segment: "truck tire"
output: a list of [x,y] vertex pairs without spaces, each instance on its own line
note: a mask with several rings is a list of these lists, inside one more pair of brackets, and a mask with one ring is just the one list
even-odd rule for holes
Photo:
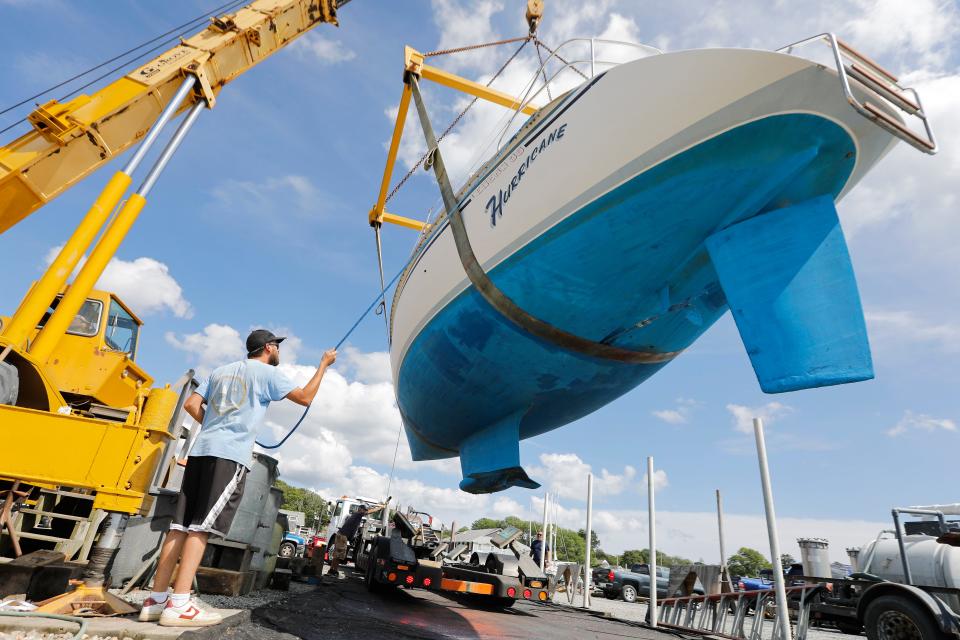
[[635,587],[628,584],[624,584],[621,590],[621,597],[625,602],[632,603],[636,601],[637,595],[637,591]]
[[942,630],[927,610],[909,598],[894,596],[880,596],[868,605],[864,617],[864,626],[868,640],[944,640],[948,637]]
[[297,548],[296,544],[289,541],[285,541],[281,543],[278,553],[278,556],[282,558],[293,558],[296,554]]
[[516,602],[515,598],[505,597],[496,597],[492,599],[492,605],[497,608],[501,609],[505,609],[513,607]]

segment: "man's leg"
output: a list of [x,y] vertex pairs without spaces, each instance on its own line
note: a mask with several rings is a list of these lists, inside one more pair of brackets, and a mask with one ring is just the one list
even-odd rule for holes
[[192,588],[193,582],[207,544],[208,533],[194,531],[187,534],[180,556],[180,566],[174,586],[174,594],[189,594]]
[[169,588],[172,575],[181,554],[185,541],[187,537],[187,533],[182,531],[170,530],[167,534],[162,547],[158,562],[157,570],[154,577],[152,590],[155,592],[166,592]]

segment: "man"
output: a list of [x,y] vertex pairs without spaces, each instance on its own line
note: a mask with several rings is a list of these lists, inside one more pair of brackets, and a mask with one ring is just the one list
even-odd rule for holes
[[[336,351],[332,349],[324,353],[319,367],[306,385],[298,387],[278,370],[280,344],[285,339],[263,329],[256,329],[246,339],[247,358],[215,369],[187,400],[183,407],[202,427],[188,458],[174,518],[162,547],[151,595],[144,603],[139,619],[143,621],[157,621],[164,626],[207,626],[220,623],[221,617],[213,612],[202,610],[190,601],[190,590],[210,535],[226,536],[242,496],[246,473],[250,467],[255,438],[268,404],[285,398],[303,406],[309,406],[315,397],[325,372],[336,360]],[[172,594],[167,593],[173,572],[179,563]]]
[[536,540],[531,545],[530,554],[536,564],[539,566],[545,550],[548,558],[550,549],[548,545],[546,548],[544,548],[543,531],[537,531]]
[[342,525],[334,535],[332,540],[328,542],[328,553],[330,561],[330,568],[327,575],[340,578],[339,565],[345,560],[350,542],[354,537],[357,530],[365,517],[369,514],[382,510],[383,507],[361,506],[358,510],[346,518]]

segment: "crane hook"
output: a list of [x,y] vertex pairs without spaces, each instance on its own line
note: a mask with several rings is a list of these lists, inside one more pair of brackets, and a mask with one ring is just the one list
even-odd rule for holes
[[543,0],[528,0],[526,11],[526,19],[529,29],[529,33],[531,36],[535,34],[538,26],[542,18],[544,8],[544,4]]

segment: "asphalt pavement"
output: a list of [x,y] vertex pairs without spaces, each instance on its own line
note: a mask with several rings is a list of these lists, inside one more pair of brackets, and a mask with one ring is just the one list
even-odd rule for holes
[[647,629],[640,623],[611,619],[601,614],[553,604],[542,604],[520,601],[511,609],[496,609],[484,606],[484,600],[420,590],[397,589],[381,594],[370,594],[359,575],[349,575],[344,579],[254,610],[251,621],[233,629],[223,637],[238,640],[260,638],[264,640],[317,639],[369,640],[373,638],[444,640],[448,639],[479,640],[507,638],[523,639],[580,640],[587,638],[635,638],[645,640],[673,640],[680,635]]

